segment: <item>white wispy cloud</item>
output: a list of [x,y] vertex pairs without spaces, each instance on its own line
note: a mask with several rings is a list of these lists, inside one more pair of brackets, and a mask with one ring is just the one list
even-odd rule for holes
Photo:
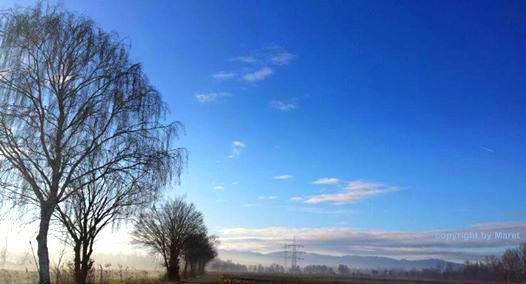
[[211,75],[212,78],[218,80],[227,80],[232,79],[236,77],[236,73],[232,72],[226,72],[222,71],[222,72],[215,73]]
[[280,198],[277,196],[260,196],[259,195],[258,200],[274,200]]
[[277,110],[284,111],[288,111],[296,109],[298,106],[296,102],[287,101],[277,100],[271,100],[270,103],[270,107],[271,107]]
[[245,203],[241,204],[241,207],[250,208],[250,207],[254,207],[258,206],[254,203]]
[[325,178],[320,178],[312,182],[312,184],[317,185],[335,185],[340,183],[340,181],[338,178],[330,177],[323,177]]
[[278,53],[271,57],[271,61],[278,65],[286,65],[290,63],[296,56],[293,54],[285,50]]
[[213,102],[220,97],[230,96],[230,93],[224,92],[209,92],[205,93],[195,93],[194,96],[200,103],[209,103]]
[[[461,228],[418,231],[389,231],[380,229],[362,230],[349,227],[323,227],[301,228],[274,227],[254,228],[225,228],[220,232],[219,237],[221,241],[220,248],[260,252],[267,252],[281,250],[283,245],[295,237],[309,252],[336,255],[366,255],[413,259],[439,258],[463,262],[467,259],[481,259],[485,255],[498,253],[508,247],[519,245],[524,239],[508,239],[496,238],[496,234],[503,233],[526,235],[526,222],[510,222],[477,224]],[[470,238],[468,233],[477,233],[479,238]],[[490,235],[491,239],[484,239],[480,236],[484,233]]]
[[247,146],[244,142],[237,140],[235,141],[233,141],[231,145],[231,151],[229,156],[228,157],[228,158],[233,159],[238,157]]
[[274,73],[277,69],[282,68],[292,62],[297,56],[284,48],[277,45],[272,45],[254,51],[247,54],[226,59],[226,62],[237,63],[227,69],[234,71],[222,71],[211,75],[213,79],[220,80],[239,79],[248,82],[254,82],[264,80]]
[[227,59],[227,61],[243,63],[248,64],[253,64],[259,62],[257,55],[243,55],[245,56],[240,56],[234,57]]
[[349,181],[345,187],[343,191],[338,192],[315,195],[308,196],[304,198],[303,202],[310,204],[318,204],[322,203],[339,204],[353,203],[370,197],[375,196],[382,194],[391,192],[398,191],[397,187],[390,186],[380,183],[359,180]]
[[217,191],[220,191],[225,189],[224,186],[222,186],[218,185],[219,186],[215,186],[213,189]]
[[253,72],[247,73],[243,76],[243,79],[246,81],[252,82],[264,80],[265,79],[272,74],[273,74],[273,70],[269,67],[265,66]]
[[279,180],[285,180],[292,179],[293,177],[293,176],[289,174],[284,174],[286,175],[280,175],[272,177],[272,179]]
[[352,212],[348,210],[340,209],[334,210],[336,209],[329,209],[317,207],[301,206],[292,206],[287,208],[287,210],[295,212],[308,213],[327,215],[350,215]]
[[246,55],[238,56],[227,59],[226,61],[231,62],[235,62],[244,64],[249,65],[263,65],[261,64],[270,65],[286,65],[296,58],[297,56],[289,51],[282,47],[277,45],[273,45],[252,52]]
[[490,153],[492,154],[496,151],[492,149],[484,146],[479,146],[481,149],[489,153]]

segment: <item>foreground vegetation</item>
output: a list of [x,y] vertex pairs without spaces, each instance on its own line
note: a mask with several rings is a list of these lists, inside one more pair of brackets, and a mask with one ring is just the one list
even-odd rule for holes
[[[88,279],[88,283],[97,284],[151,284],[164,283],[163,278],[163,274],[159,271],[152,271],[131,269],[127,267],[108,268],[107,266],[101,266],[98,268],[93,270],[92,273]],[[38,283],[38,274],[36,271],[24,270],[12,270],[0,269],[0,283],[5,284],[33,284]],[[59,284],[74,284],[74,274],[71,268],[64,267],[60,269],[52,269],[51,274],[52,282]]]

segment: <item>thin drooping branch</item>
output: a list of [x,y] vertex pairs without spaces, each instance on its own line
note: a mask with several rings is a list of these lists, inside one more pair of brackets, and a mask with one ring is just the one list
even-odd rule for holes
[[[156,172],[156,185],[166,183],[173,176],[178,177],[181,169],[180,165],[185,158],[185,151],[172,148],[172,139],[177,136],[180,127],[179,123],[164,123],[165,106],[155,88],[151,86],[140,65],[129,60],[128,49],[116,35],[104,32],[88,19],[59,9],[37,6],[31,8],[6,11],[0,14],[0,173],[0,183],[9,187],[2,188],[0,196],[21,205],[32,204],[40,209],[41,219],[38,240],[38,251],[40,267],[40,283],[50,284],[47,236],[51,217],[58,205],[65,220],[75,222],[72,218],[66,218],[67,209],[60,204],[83,193],[86,188],[99,186],[101,182],[109,182],[114,177],[125,178],[128,184],[147,170]],[[127,198],[117,198],[105,204],[122,203]],[[105,219],[115,214],[101,209]],[[66,229],[76,235],[75,225]],[[92,204],[83,210],[94,210]],[[90,203],[96,202],[91,198]]]

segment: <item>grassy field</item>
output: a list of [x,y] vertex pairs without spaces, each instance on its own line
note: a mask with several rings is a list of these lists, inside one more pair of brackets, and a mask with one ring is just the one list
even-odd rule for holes
[[[453,281],[428,280],[400,279],[365,278],[333,276],[301,275],[279,274],[249,273],[217,273],[213,272],[199,278],[183,281],[183,283],[194,284],[476,284],[481,283],[504,284],[504,282]],[[173,284],[161,280],[161,274],[142,271],[127,271],[111,270],[102,272],[104,273],[103,278],[93,278],[91,283],[96,284]],[[38,284],[36,272],[28,271],[6,270],[0,270],[0,284]],[[54,282],[56,284],[72,284],[72,281],[66,277]]]
[[[158,271],[135,270],[124,268],[122,269],[117,269],[95,270],[91,280],[93,284],[160,284],[163,282],[160,280],[162,273]],[[0,269],[0,284],[34,284],[38,283],[38,275],[36,271],[28,270],[12,270]],[[53,283],[62,284],[73,284],[72,274],[68,270],[61,271],[57,274],[56,269],[52,274]]]
[[[256,274],[249,273],[231,274],[227,273],[219,275],[219,284],[347,284],[345,283],[354,284],[461,284],[459,283],[471,284],[482,283],[477,281],[451,281],[429,280],[399,279],[367,278],[362,278],[334,276],[298,275],[274,274]],[[485,283],[499,283],[497,282],[482,282]]]

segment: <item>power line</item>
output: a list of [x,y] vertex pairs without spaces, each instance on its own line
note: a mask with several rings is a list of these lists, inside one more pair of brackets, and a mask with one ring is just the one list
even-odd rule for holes
[[284,267],[287,268],[288,261],[290,258],[290,267],[289,271],[293,272],[295,270],[298,268],[298,262],[304,259],[300,256],[306,253],[300,249],[304,247],[304,246],[296,242],[296,237],[294,236],[292,243],[285,244],[284,247],[285,248],[284,255]]

